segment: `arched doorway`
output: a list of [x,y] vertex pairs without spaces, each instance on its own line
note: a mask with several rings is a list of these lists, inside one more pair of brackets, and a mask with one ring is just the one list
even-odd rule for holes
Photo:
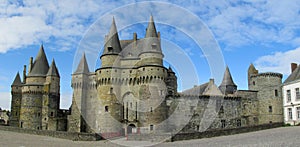
[[137,127],[133,124],[129,124],[127,127],[127,134],[132,134],[133,127],[134,128],[135,128]]

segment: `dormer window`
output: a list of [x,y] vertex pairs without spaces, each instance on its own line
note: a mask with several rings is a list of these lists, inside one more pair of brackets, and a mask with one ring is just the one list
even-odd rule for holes
[[151,45],[152,49],[155,50],[157,49],[157,43],[156,45],[155,43]]
[[111,47],[108,47],[108,51],[111,52],[113,51],[113,47],[109,46]]

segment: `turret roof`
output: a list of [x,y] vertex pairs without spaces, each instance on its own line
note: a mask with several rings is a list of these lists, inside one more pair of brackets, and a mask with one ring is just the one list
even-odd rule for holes
[[55,63],[54,59],[53,59],[50,67],[48,71],[47,76],[55,76],[60,77],[58,70]]
[[21,85],[21,79],[19,73],[19,71],[16,75],[16,76],[12,84],[12,86],[16,86]]
[[31,70],[28,74],[28,76],[46,76],[47,73],[49,69],[49,66],[47,58],[45,54],[43,45],[42,44],[38,53],[32,66],[32,68]]
[[102,54],[116,53],[120,53],[122,49],[121,48],[120,41],[118,35],[117,27],[116,26],[115,20],[113,17],[112,23],[110,29],[110,31],[107,37],[109,37],[105,40],[104,53]]
[[149,20],[148,26],[146,32],[146,37],[145,35],[146,39],[148,37],[158,37],[156,30],[155,24],[154,21],[152,14],[150,17],[150,22]]
[[229,69],[227,65],[226,68],[226,69],[224,73],[223,79],[221,85],[230,85],[233,86],[231,85],[236,86],[236,84],[234,83]]
[[77,67],[76,71],[73,73],[76,74],[85,73],[89,73],[89,69],[86,59],[85,53],[83,53],[83,55],[80,61],[80,62]]

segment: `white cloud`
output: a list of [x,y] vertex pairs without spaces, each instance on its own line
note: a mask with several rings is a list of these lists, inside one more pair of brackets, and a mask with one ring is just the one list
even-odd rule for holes
[[257,59],[254,63],[259,70],[263,72],[279,72],[285,75],[289,75],[291,71],[290,66],[291,63],[300,63],[300,57],[299,59],[300,51],[300,47],[298,47],[298,48],[284,52],[277,52],[273,54],[269,55],[263,56]]

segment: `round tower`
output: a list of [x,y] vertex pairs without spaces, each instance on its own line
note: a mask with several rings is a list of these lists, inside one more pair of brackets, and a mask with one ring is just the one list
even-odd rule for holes
[[96,70],[97,84],[98,85],[97,90],[97,94],[98,99],[97,103],[98,107],[94,110],[96,113],[97,117],[95,121],[95,132],[100,132],[103,138],[109,138],[119,136],[123,134],[121,119],[122,111],[122,102],[118,99],[117,94],[119,90],[118,84],[121,83],[119,64],[120,66],[120,52],[122,51],[115,22],[114,18],[109,33],[109,34],[106,38],[104,47],[104,51],[100,58],[102,63],[101,68]]
[[46,75],[49,69],[49,67],[47,59],[42,45],[37,56],[28,74],[25,79],[27,79],[26,80],[23,85],[22,92],[22,97],[20,115],[20,127],[22,128],[35,129],[42,129],[42,109],[43,103],[42,105],[44,89],[44,84],[46,79]]
[[262,73],[254,74],[250,75],[249,86],[249,90],[254,90],[259,92],[257,92],[258,104],[258,109],[259,113],[258,122],[260,124],[265,124],[279,122],[283,122],[282,98],[282,91],[281,87],[282,81],[282,74],[278,73],[266,72],[268,73]]

